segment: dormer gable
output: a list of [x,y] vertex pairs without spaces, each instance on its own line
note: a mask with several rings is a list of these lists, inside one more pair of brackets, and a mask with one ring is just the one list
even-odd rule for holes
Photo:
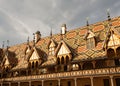
[[64,41],[61,41],[59,45],[58,46],[57,55],[61,55],[70,54],[72,52],[70,50]]
[[89,29],[85,35],[85,39],[94,38],[95,36],[95,34],[90,30]]
[[9,66],[10,64],[8,57],[5,55],[5,59],[4,66]]
[[11,52],[7,49],[5,52],[2,63],[1,64],[3,68],[3,69],[10,68],[16,65],[18,61],[17,60],[15,57],[15,54],[12,52]]
[[95,42],[95,34],[90,30],[89,29],[85,35],[84,39],[86,40],[86,45],[87,49],[91,49],[94,48],[96,43]]
[[31,51],[28,56],[27,58],[29,62],[29,68],[38,68],[41,63],[42,63],[43,59],[42,56],[43,58],[44,53],[39,49],[34,46],[31,50]]
[[30,45],[29,47],[28,45],[25,50],[25,54],[26,54],[30,53],[31,49]]
[[35,48],[34,48],[32,53],[29,59],[29,61],[38,60],[41,58],[41,57],[39,53],[41,53]]
[[72,54],[69,48],[66,43],[62,40],[58,45],[57,49],[56,49],[57,63],[58,65],[63,64],[69,64],[69,62],[70,62],[72,58]]
[[48,55],[50,55],[54,56],[55,54],[56,44],[54,40],[52,39],[51,39],[48,45]]

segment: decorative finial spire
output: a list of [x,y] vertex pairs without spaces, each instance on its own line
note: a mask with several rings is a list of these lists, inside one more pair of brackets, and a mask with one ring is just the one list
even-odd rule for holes
[[9,40],[7,40],[7,50],[9,46]]
[[50,33],[50,38],[52,38],[52,27]]
[[107,11],[108,21],[112,20],[111,19],[110,14],[110,9],[107,9]]
[[88,23],[89,17],[87,17],[86,20],[86,25],[89,26],[89,21]]
[[35,46],[35,33],[33,33],[33,46]]
[[3,40],[2,48],[4,48],[4,42]]
[[29,37],[28,35],[27,44],[28,46],[29,44]]

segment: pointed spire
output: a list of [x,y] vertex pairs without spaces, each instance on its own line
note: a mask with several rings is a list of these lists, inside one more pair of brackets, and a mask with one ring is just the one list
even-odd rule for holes
[[28,46],[29,44],[29,37],[28,35],[27,44]]
[[4,48],[4,42],[3,40],[2,48]]
[[7,40],[7,50],[9,47],[9,40]]
[[108,21],[112,20],[111,19],[110,14],[110,9],[107,9],[107,11]]
[[50,38],[52,38],[52,27],[50,33]]
[[89,26],[89,21],[88,23],[89,17],[87,17],[86,20],[86,25]]
[[33,33],[33,46],[35,46],[35,33]]
[[86,19],[87,30],[89,31],[90,30],[89,25],[89,20],[88,22],[89,18],[88,16]]

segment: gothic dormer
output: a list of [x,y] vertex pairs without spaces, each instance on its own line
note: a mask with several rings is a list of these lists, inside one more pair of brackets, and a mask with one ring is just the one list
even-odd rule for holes
[[56,51],[57,61],[58,64],[67,64],[71,61],[72,57],[71,51],[70,50],[66,43],[62,40],[59,44]]
[[89,26],[88,17],[87,19],[87,23],[86,21],[87,25],[87,33],[86,33],[84,38],[86,41],[86,47],[87,49],[91,49],[95,47],[95,34],[90,30]]
[[86,44],[87,49],[91,49],[95,47],[95,34],[90,30],[88,30],[85,36]]
[[48,46],[48,55],[50,56],[54,56],[55,54],[56,44],[52,37],[53,33],[52,35],[52,30],[51,28],[50,36],[50,40]]
[[114,57],[120,58],[120,34],[112,25],[112,24],[109,12],[107,13],[108,15],[108,27],[106,33],[106,37],[104,41],[103,48],[106,52],[107,57],[112,58],[116,58]]
[[30,52],[28,58],[29,64],[31,65],[28,65],[32,68],[37,68],[42,62],[42,60],[43,54],[41,50],[35,47],[33,47]]
[[48,54],[54,56],[55,54],[56,44],[53,39],[51,39],[48,47],[49,51]]
[[7,50],[6,50],[3,58],[2,65],[3,70],[8,71],[8,69],[10,69],[17,64],[17,59],[15,58],[15,54],[14,53],[9,51],[7,46]]

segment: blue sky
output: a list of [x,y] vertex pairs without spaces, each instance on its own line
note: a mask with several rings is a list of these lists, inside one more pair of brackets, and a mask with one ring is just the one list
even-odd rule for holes
[[42,37],[49,36],[51,28],[52,26],[53,34],[60,33],[60,29],[62,24],[65,23],[67,24],[67,28],[68,30],[72,29],[86,25],[86,17],[89,17],[89,21],[91,24],[96,22],[105,20],[107,19],[106,10],[109,9],[110,9],[111,18],[112,17],[120,16],[120,0],[0,0],[0,47],[2,44],[4,40],[5,42],[5,47],[7,44],[6,40],[8,40],[10,41],[9,45],[14,45],[20,43],[26,42],[28,35],[32,41],[33,36],[32,34],[38,30],[41,32],[42,36]]

